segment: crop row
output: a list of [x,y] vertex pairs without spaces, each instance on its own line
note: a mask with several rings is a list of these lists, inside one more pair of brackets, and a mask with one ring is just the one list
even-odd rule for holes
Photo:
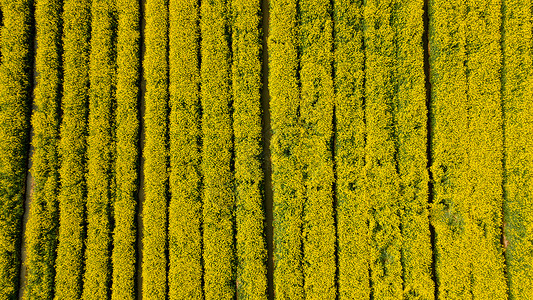
[[300,20],[299,29],[301,98],[300,103],[300,125],[303,127],[299,154],[301,158],[304,189],[303,224],[303,251],[304,291],[306,298],[317,299],[321,298],[334,299],[336,295],[335,278],[336,274],[335,253],[335,232],[333,202],[333,185],[334,181],[333,164],[333,122],[334,94],[332,73],[333,51],[333,26],[330,1],[318,0],[301,0],[299,4]]
[[58,205],[59,177],[59,157],[58,149],[60,120],[59,116],[61,85],[61,53],[60,49],[61,39],[61,2],[56,0],[38,0],[35,4],[36,39],[37,47],[35,61],[35,67],[38,75],[34,92],[34,108],[32,116],[33,137],[32,142],[33,150],[31,171],[34,182],[31,198],[31,205],[25,234],[26,250],[26,282],[24,294],[24,299],[50,299],[54,289],[56,248],[58,241],[59,214]]
[[266,247],[263,233],[264,227],[263,196],[262,148],[261,95],[261,42],[260,27],[261,21],[260,8],[261,0],[233,0],[231,5],[232,17],[232,57],[233,119],[235,170],[235,184],[236,246],[237,265],[236,292],[240,299],[267,300]]
[[170,84],[169,88],[170,122],[170,163],[171,169],[170,180],[169,227],[169,259],[170,265],[168,279],[170,299],[202,299],[203,295],[202,284],[202,245],[201,216],[202,212],[201,189],[201,148],[200,139],[202,135],[200,123],[200,78],[198,54],[199,50],[199,0],[171,0],[169,4],[170,14],[169,48]]
[[304,289],[302,260],[303,256],[302,250],[303,206],[303,178],[299,154],[300,132],[298,111],[300,110],[300,91],[298,79],[299,58],[298,51],[297,0],[275,0],[270,2],[270,32],[268,40],[270,73],[269,78],[270,107],[272,134],[270,147],[271,151],[273,203],[274,250],[273,254],[274,264],[274,292],[277,299],[304,299]]
[[144,201],[142,207],[143,225],[142,250],[143,248],[142,263],[142,293],[152,299],[165,299],[167,292],[167,190],[169,176],[168,171],[168,79],[168,0],[147,0],[145,8],[145,51],[143,69],[146,86],[145,98],[144,131],[145,137],[143,153],[144,159]]
[[30,9],[31,1],[21,0],[8,0],[0,2],[0,7],[3,25],[0,32],[0,51],[1,55],[0,78],[0,208],[0,299],[15,299],[17,293],[20,258],[19,246],[22,234],[21,229],[21,220],[24,208],[24,204],[27,155],[29,137],[30,113],[30,89],[31,75],[30,44],[31,20]]
[[370,238],[367,222],[369,215],[369,208],[364,192],[365,142],[366,134],[364,96],[364,65],[365,57],[363,43],[363,1],[338,0],[334,2],[335,58],[334,63],[335,79],[335,120],[336,126],[335,137],[336,203],[338,270],[338,289],[339,299],[369,299],[371,291],[369,275],[370,262],[368,245]]
[[200,10],[201,16],[200,26],[202,38],[201,43],[201,63],[200,67],[201,83],[202,126],[203,138],[202,153],[203,195],[203,247],[205,300],[225,299],[234,297],[235,281],[235,261],[233,236],[234,228],[234,214],[235,196],[233,192],[234,180],[233,167],[233,138],[231,109],[231,65],[229,9],[229,2],[224,0],[202,1]]
[[[434,200],[432,217],[436,236],[436,274],[439,285],[439,298],[462,299],[466,297],[500,299],[505,299],[507,295],[503,266],[502,248],[500,243],[502,199],[502,111],[500,93],[501,50],[500,45],[501,1],[493,1],[482,6],[473,1],[435,1],[430,7],[430,54],[432,89],[431,109],[434,117],[432,152],[433,164],[431,168],[434,179]],[[468,27],[463,24],[473,24]]]
[[62,121],[60,131],[61,137],[59,145],[59,154],[61,159],[60,176],[61,186],[59,196],[60,223],[59,228],[59,242],[57,250],[55,287],[55,298],[59,300],[80,298],[82,294],[84,247],[84,235],[86,189],[87,156],[86,149],[89,88],[89,65],[91,8],[90,1],[64,0],[63,5],[63,93],[61,106],[62,110]]
[[114,45],[113,40],[115,23],[115,4],[106,0],[92,0],[91,5],[90,71],[89,76],[90,81],[87,149],[87,160],[88,170],[87,177],[86,220],[85,259],[83,289],[83,299],[103,299],[107,297],[109,284],[111,280],[111,255],[110,251],[111,237],[110,213],[114,197],[114,139],[115,123],[113,119],[116,79],[116,64],[114,58]]
[[410,0],[401,2],[396,8],[396,20],[395,24],[396,44],[396,69],[397,91],[396,125],[397,151],[396,155],[400,186],[400,214],[402,241],[401,251],[403,274],[403,292],[406,298],[417,297],[424,299],[434,299],[434,290],[435,284],[432,278],[432,254],[430,232],[429,227],[428,192],[429,175],[427,169],[427,115],[424,65],[424,54],[422,42],[423,26],[423,8],[424,2],[420,0]]
[[533,236],[527,233],[533,232],[533,196],[531,188],[533,167],[533,145],[531,126],[533,122],[533,111],[530,106],[533,93],[530,87],[533,74],[532,24],[531,1],[524,1],[504,0],[503,4],[505,8],[503,16],[503,56],[502,87],[504,126],[504,148],[505,152],[504,161],[504,190],[505,200],[504,204],[503,245],[505,249],[506,265],[509,287],[509,299],[528,299],[533,298],[533,290],[525,287],[533,286],[533,254],[530,250],[533,243]]
[[116,5],[118,21],[117,33],[116,74],[116,157],[115,167],[116,189],[113,209],[114,225],[113,233],[112,274],[112,290],[111,299],[115,300],[134,299],[135,295],[136,263],[136,222],[138,170],[137,166],[139,157],[138,144],[139,122],[138,118],[139,74],[140,27],[139,23],[140,19],[139,2],[135,0],[117,0]]

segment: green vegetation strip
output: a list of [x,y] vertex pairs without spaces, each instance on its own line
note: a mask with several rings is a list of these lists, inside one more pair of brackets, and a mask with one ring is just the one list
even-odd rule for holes
[[260,58],[261,44],[260,27],[261,21],[260,10],[261,0],[232,0],[232,40],[233,62],[232,69],[234,121],[235,148],[236,220],[237,280],[237,292],[239,299],[267,299],[266,256],[266,246],[264,236],[264,228],[263,195],[262,191],[263,183],[261,132],[261,62]]
[[[481,6],[476,3],[459,1],[436,1],[430,5],[430,39],[432,94],[432,109],[434,117],[432,155],[434,159],[432,169],[435,195],[432,216],[436,234],[436,268],[439,298],[448,299],[481,298],[502,299],[507,297],[500,240],[502,185],[502,149],[500,79],[501,58],[499,29],[500,25],[500,1]],[[470,28],[463,24],[474,24]]]
[[399,1],[395,9],[396,19],[395,26],[397,45],[397,65],[396,70],[397,92],[396,129],[398,148],[397,156],[401,195],[400,202],[401,231],[403,239],[402,248],[402,260],[404,297],[411,299],[434,299],[434,283],[431,276],[432,252],[429,225],[428,196],[428,185],[429,175],[427,171],[427,115],[424,67],[424,56],[422,44],[423,24],[423,8],[424,2],[420,0],[410,0],[408,1]]
[[234,230],[234,215],[235,199],[233,187],[234,183],[234,176],[232,171],[233,133],[230,107],[231,103],[231,63],[229,27],[228,15],[229,9],[227,0],[201,1],[201,33],[202,37],[201,46],[201,81],[203,146],[202,169],[204,178],[203,205],[203,229],[204,291],[206,300],[234,298],[235,292],[235,262],[233,234]]
[[137,165],[139,156],[138,143],[139,128],[138,111],[140,63],[139,57],[140,39],[139,25],[140,21],[140,9],[138,0],[115,0],[118,17],[117,48],[116,119],[116,162],[115,166],[116,186],[116,193],[114,205],[114,220],[112,266],[112,289],[111,300],[133,300],[135,295],[136,261],[136,222],[138,169]]
[[271,96],[270,107],[272,125],[271,153],[274,214],[273,226],[274,230],[274,292],[277,299],[304,299],[304,279],[302,262],[303,256],[302,245],[303,181],[299,158],[300,130],[298,113],[300,105],[300,95],[298,79],[298,46],[297,1],[293,0],[271,0],[270,5],[270,32],[268,43],[270,58],[269,91]]
[[200,167],[201,157],[200,140],[201,136],[199,86],[200,81],[199,66],[199,0],[170,0],[170,55],[169,59],[170,69],[170,164],[171,168],[170,179],[170,192],[171,196],[169,210],[169,299],[203,299],[202,282],[202,260],[201,211],[202,207],[201,196],[201,172]]
[[369,209],[368,200],[365,196],[364,180],[365,154],[365,134],[364,81],[365,71],[364,67],[365,57],[363,45],[363,34],[362,1],[336,0],[334,4],[335,40],[335,58],[334,65],[336,141],[335,158],[337,180],[336,185],[337,213],[338,289],[339,299],[370,299],[369,257],[370,253],[369,244],[370,233],[368,229]]
[[366,167],[365,182],[368,199],[370,205],[369,230],[372,234],[369,244],[370,248],[370,266],[372,295],[376,299],[391,298],[401,298],[402,290],[401,239],[399,209],[399,179],[396,162],[395,112],[397,104],[397,96],[395,82],[395,75],[396,53],[394,20],[391,16],[394,12],[394,0],[382,2],[369,1],[365,4],[364,11],[365,30],[364,35],[366,61],[365,104],[366,133],[367,141],[365,152]]
[[504,208],[504,241],[509,289],[509,299],[533,299],[533,289],[529,288],[533,285],[533,254],[530,250],[533,244],[533,212],[533,193],[532,189],[533,171],[533,138],[531,128],[533,121],[533,110],[530,102],[533,97],[533,91],[530,87],[533,79],[533,73],[532,24],[531,1],[503,0],[503,64],[502,81],[504,112],[504,145],[505,149],[504,166],[505,178],[504,193],[505,197]]
[[146,83],[144,124],[145,124],[144,167],[145,186],[144,187],[145,197],[143,205],[143,237],[142,290],[143,296],[153,299],[166,299],[167,291],[167,208],[168,164],[168,30],[168,0],[147,0],[145,14],[146,23],[145,32],[145,53],[143,66]]
[[111,268],[110,247],[111,241],[110,214],[115,191],[113,170],[115,146],[114,133],[114,115],[116,76],[115,54],[113,40],[115,25],[115,7],[113,2],[110,3],[106,0],[93,0],[91,4],[91,32],[89,111],[87,150],[88,162],[87,187],[87,232],[83,294],[83,299],[106,299],[110,293]]
[[65,0],[63,10],[63,67],[64,71],[63,82],[62,116],[60,149],[61,165],[60,171],[61,181],[61,188],[59,198],[60,221],[59,236],[59,243],[57,251],[55,288],[56,294],[54,299],[78,299],[82,297],[83,255],[84,236],[86,185],[85,175],[87,170],[86,153],[87,122],[89,85],[89,75],[90,5],[90,1]]
[[59,114],[61,86],[61,9],[61,1],[55,0],[40,0],[35,3],[36,40],[37,44],[35,62],[37,76],[34,94],[34,108],[32,117],[33,135],[32,143],[33,147],[32,166],[31,172],[34,180],[30,209],[25,235],[27,256],[26,261],[27,272],[26,277],[27,281],[24,292],[24,299],[54,299],[54,285],[56,250],[58,239],[59,215],[58,199],[59,185],[59,159],[58,152],[60,119]]
[[0,207],[0,299],[16,299],[18,292],[18,288],[20,265],[20,243],[22,235],[21,227],[24,205],[27,153],[29,139],[28,135],[30,122],[30,95],[29,90],[31,79],[30,47],[32,44],[30,38],[31,6],[33,2],[25,0],[1,0],[0,5],[3,25],[0,30],[0,51],[1,55],[0,76]]
[[332,151],[334,94],[332,74],[333,26],[331,12],[332,8],[329,0],[301,0],[299,4],[300,19],[299,42],[301,48],[300,69],[301,92],[300,118],[303,136],[301,142],[303,146],[300,153],[303,165],[302,169],[305,187],[303,238],[304,252],[304,287],[306,298],[313,299],[335,299],[336,293],[335,229],[333,211],[333,185],[334,181]]

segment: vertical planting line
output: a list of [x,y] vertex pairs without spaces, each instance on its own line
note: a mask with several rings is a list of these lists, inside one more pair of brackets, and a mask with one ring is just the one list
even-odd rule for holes
[[366,1],[364,8],[364,16],[366,25],[364,31],[366,60],[365,103],[367,142],[365,146],[366,168],[365,186],[370,205],[370,228],[371,234],[369,246],[370,250],[370,265],[372,273],[372,284],[373,296],[378,299],[385,298],[400,298],[403,293],[402,287],[401,244],[400,219],[398,215],[399,207],[399,177],[396,170],[395,153],[394,122],[394,113],[396,96],[394,92],[395,78],[395,34],[391,17],[394,11],[394,0],[389,1]]
[[303,222],[303,236],[304,256],[303,263],[305,296],[312,299],[322,298],[335,299],[336,292],[335,275],[336,271],[335,258],[335,233],[333,199],[333,189],[334,177],[331,144],[333,137],[333,123],[334,93],[332,73],[333,49],[333,25],[331,13],[330,0],[300,0],[298,4],[300,15],[299,29],[300,63],[301,101],[300,107],[302,131],[301,148],[300,150],[305,189]]
[[[34,237],[27,234],[29,226],[34,225],[35,227],[36,222],[32,222],[28,223],[31,216],[35,215],[32,211],[33,190],[35,182],[33,174],[32,167],[34,157],[34,126],[33,119],[35,114],[36,108],[35,102],[36,94],[35,88],[37,84],[37,74],[36,59],[37,47],[36,20],[31,24],[31,34],[30,32],[31,42],[30,48],[31,74],[32,80],[29,82],[28,91],[31,96],[31,102],[28,103],[29,113],[31,116],[30,123],[28,127],[28,144],[26,152],[26,171],[24,201],[24,211],[22,219],[20,248],[21,258],[19,274],[20,278],[19,282],[18,299],[23,299],[28,283],[28,258],[28,254],[30,250],[29,239]],[[43,293],[49,292],[50,282],[53,282],[53,277],[44,279]],[[36,5],[32,2],[30,15],[33,20],[35,20],[35,9]],[[53,219],[42,225],[54,227],[57,220]],[[52,175],[56,170],[52,162],[50,169],[52,170],[51,174],[52,180],[58,179]],[[50,270],[49,268],[54,266],[44,262],[44,269]],[[56,133],[55,128],[45,128],[50,131],[52,136]],[[52,111],[51,115],[54,116],[53,111],[56,108],[55,103],[50,105]],[[37,237],[32,241],[39,243],[41,242]],[[51,204],[52,212],[57,202]],[[40,229],[36,229],[33,233],[39,234]],[[31,258],[39,259],[38,254]],[[52,141],[53,147],[57,145]],[[55,232],[51,230],[53,236]],[[48,281],[45,279],[52,279]],[[57,237],[56,235],[52,240]]]
[[167,275],[168,259],[167,255],[168,205],[168,145],[168,68],[168,0],[147,0],[145,13],[146,21],[146,50],[143,70],[146,83],[146,92],[145,97],[146,111],[144,115],[145,135],[145,146],[143,155],[145,160],[144,172],[145,186],[145,200],[143,206],[143,259],[142,263],[143,273],[143,294],[150,299],[165,300],[168,295]]
[[18,297],[25,299],[32,299],[36,297],[53,298],[54,294],[54,285],[56,250],[58,239],[59,213],[58,201],[59,181],[59,160],[58,153],[60,114],[61,86],[61,62],[62,50],[61,43],[62,27],[61,22],[62,0],[37,0],[35,4],[35,25],[36,31],[34,44],[35,54],[34,81],[34,100],[32,116],[32,137],[31,168],[30,172],[33,181],[28,183],[29,210],[28,223],[24,233],[27,253],[25,285]]
[[397,97],[396,125],[397,131],[396,135],[398,148],[397,157],[401,191],[401,203],[400,210],[402,234],[402,273],[404,288],[404,296],[411,297],[419,296],[424,299],[434,299],[434,283],[431,278],[431,264],[432,260],[431,243],[431,235],[429,225],[428,196],[427,139],[427,101],[426,80],[424,72],[424,47],[423,43],[424,29],[424,0],[397,1],[396,25],[397,45],[397,72],[396,76],[398,84]]
[[298,45],[297,8],[298,4],[296,0],[270,0],[270,32],[268,40],[270,69],[269,84],[272,137],[270,145],[272,164],[273,209],[274,263],[274,291],[276,299],[292,299],[297,300],[304,299],[304,285],[302,259],[302,218],[303,196],[302,173],[298,162],[299,156],[300,129],[299,122],[300,99],[298,77]]
[[[427,206],[430,213],[430,220],[431,220],[431,209],[434,202],[433,179],[433,173],[430,171],[433,164],[432,146],[433,142],[433,122],[434,120],[431,102],[432,98],[432,88],[430,68],[430,47],[429,42],[430,38],[429,17],[429,2],[433,0],[424,0],[423,9],[423,22],[424,32],[422,36],[422,40],[424,53],[424,73],[425,77],[426,105],[427,114],[426,123],[426,151],[428,179],[428,201]],[[436,273],[435,229],[432,221],[430,221],[429,224],[432,259],[431,262],[431,278],[434,284],[433,287],[434,299],[438,299],[438,283]]]
[[20,279],[21,261],[22,225],[23,221],[27,173],[30,126],[32,74],[32,44],[31,40],[33,31],[31,21],[32,16],[31,1],[25,0],[1,1],[0,6],[3,19],[1,30],[0,48],[1,56],[0,77],[0,128],[0,192],[0,204],[2,208],[0,215],[0,298],[7,299],[14,299],[18,296]]
[[116,198],[113,206],[114,214],[114,224],[112,258],[112,277],[111,300],[135,299],[136,267],[140,264],[136,257],[136,238],[138,234],[136,223],[136,215],[139,205],[137,196],[140,191],[138,186],[139,174],[139,111],[140,47],[139,43],[140,37],[139,25],[141,15],[138,0],[117,0],[116,4],[118,20],[117,32],[116,63],[117,70],[116,91],[116,114],[115,118],[116,130],[116,164],[115,168],[116,184]]
[[261,165],[262,157],[261,75],[261,34],[260,30],[262,21],[260,12],[261,0],[232,0],[231,10],[232,22],[232,66],[233,114],[235,189],[236,193],[235,206],[235,224],[236,232],[235,236],[237,261],[236,292],[237,299],[254,299],[258,300],[267,299],[266,256],[266,246],[264,236],[263,184],[264,176]]
[[273,200],[272,177],[272,167],[270,147],[272,132],[270,112],[270,102],[269,79],[270,72],[269,67],[269,47],[268,43],[270,19],[270,0],[261,0],[262,24],[262,63],[261,67],[262,79],[261,97],[262,117],[262,123],[263,169],[264,174],[263,187],[263,195],[264,199],[263,208],[265,215],[265,229],[267,253],[267,294],[268,300],[274,300],[274,286],[273,275],[274,271],[273,242]]
[[143,239],[144,233],[143,210],[145,195],[144,165],[145,163],[144,155],[145,135],[145,123],[144,119],[145,113],[145,108],[146,80],[144,76],[145,72],[144,59],[146,50],[145,41],[145,34],[146,20],[145,18],[146,0],[142,0],[139,4],[139,14],[140,18],[139,31],[139,44],[140,50],[138,54],[139,64],[139,85],[140,91],[138,97],[138,118],[139,122],[138,159],[138,173],[139,175],[137,191],[137,210],[135,218],[137,227],[136,230],[136,240],[135,245],[136,249],[135,280],[136,282],[134,291],[137,300],[143,300],[143,295],[142,291],[143,271],[142,265],[143,257]]
[[115,46],[113,36],[116,28],[114,24],[115,2],[109,3],[105,0],[92,0],[91,5],[91,32],[89,108],[87,148],[88,163],[86,208],[87,212],[87,231],[83,293],[83,299],[108,299],[111,295],[111,253],[110,249],[112,233],[111,212],[114,199],[113,195],[114,153],[115,140],[112,128],[114,128],[114,110],[116,83],[116,73]]
[[202,299],[203,295],[202,284],[202,246],[201,223],[202,208],[201,193],[201,145],[197,142],[201,137],[200,95],[199,86],[200,82],[199,63],[198,57],[200,28],[199,23],[199,0],[170,0],[169,5],[170,26],[169,37],[169,72],[170,136],[170,182],[169,225],[169,299]]
[[235,297],[234,212],[235,205],[233,165],[233,146],[231,78],[231,34],[229,23],[229,0],[216,0],[214,1],[202,1],[200,10],[201,14],[201,50],[202,58],[200,70],[201,81],[202,128],[203,134],[202,157],[201,169],[204,177],[203,204],[203,247],[204,269],[204,291],[206,300],[219,299],[231,299]]
[[500,242],[501,236],[503,195],[502,184],[503,168],[502,164],[503,156],[503,149],[501,83],[502,54],[501,49],[501,0],[493,1],[481,6],[477,0],[467,0],[468,11],[466,23],[472,25],[468,27],[467,42],[468,93],[470,105],[469,142],[469,170],[468,177],[472,185],[469,200],[469,211],[472,223],[471,240],[472,273],[474,277],[472,293],[475,299],[507,299],[507,287],[504,275],[504,258]]
[[338,296],[339,300],[356,299],[366,299],[371,298],[369,263],[368,200],[365,196],[364,189],[364,170],[365,162],[364,151],[366,139],[364,96],[365,82],[365,61],[363,27],[363,1],[336,0],[333,7],[334,11],[335,58],[334,62],[335,116],[335,141],[334,152],[336,183],[336,203],[335,207],[337,220]]
[[86,151],[89,84],[89,59],[91,26],[90,1],[66,0],[63,3],[63,75],[62,122],[60,130],[61,137],[59,151],[61,162],[60,172],[61,180],[61,186],[59,196],[59,209],[60,215],[59,240],[56,263],[55,296],[57,300],[81,298],[84,266],[85,236],[85,214],[87,155]]
[[507,281],[509,288],[509,300],[533,299],[533,289],[529,288],[533,285],[533,254],[530,250],[533,246],[533,236],[529,233],[533,232],[533,198],[532,194],[533,164],[533,140],[532,136],[533,112],[531,101],[533,94],[531,87],[533,79],[533,31],[531,1],[503,0],[503,36],[502,40],[503,54],[502,90],[504,138],[504,194],[503,217],[504,217],[502,242],[506,258]]

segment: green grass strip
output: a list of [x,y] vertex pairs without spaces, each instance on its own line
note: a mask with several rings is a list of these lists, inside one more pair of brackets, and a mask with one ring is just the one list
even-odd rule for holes
[[301,142],[303,146],[300,153],[304,165],[302,169],[305,187],[303,238],[304,250],[304,283],[305,295],[307,299],[335,299],[336,295],[335,277],[336,273],[335,248],[336,243],[333,206],[333,185],[334,181],[332,151],[333,145],[333,121],[334,95],[332,74],[333,26],[331,12],[332,8],[330,1],[318,0],[301,0],[299,4],[300,19],[299,38],[301,50],[300,66],[301,96],[300,112],[303,137]]
[[145,128],[144,163],[144,172],[145,184],[144,189],[145,197],[143,205],[143,236],[142,289],[143,295],[151,299],[166,299],[167,291],[167,191],[169,174],[168,173],[168,25],[168,0],[147,0],[145,7],[145,17],[146,21],[145,34],[145,53],[143,67],[146,84],[144,124]]
[[300,94],[298,78],[298,45],[297,0],[271,0],[270,5],[270,34],[268,39],[270,72],[269,77],[270,106],[272,133],[271,143],[270,147],[271,151],[274,216],[273,224],[274,230],[274,291],[276,299],[290,299],[295,300],[304,299],[304,279],[302,262],[303,256],[302,231],[303,197],[304,187],[302,183],[303,179],[299,159],[300,129],[298,112],[300,108]]
[[89,113],[87,148],[88,162],[87,185],[87,231],[83,295],[83,299],[106,299],[110,293],[111,271],[111,255],[110,251],[111,237],[111,226],[110,221],[112,204],[114,197],[114,172],[113,168],[115,148],[114,129],[114,116],[116,77],[115,47],[113,37],[115,28],[116,10],[113,2],[110,3],[106,0],[93,0],[91,4],[91,43],[90,66]]
[[429,175],[427,169],[427,115],[424,64],[424,53],[422,43],[422,35],[424,31],[423,18],[423,8],[424,2],[420,0],[410,0],[408,1],[399,1],[395,10],[395,27],[397,39],[397,67],[396,71],[397,95],[396,125],[398,149],[397,157],[401,196],[400,216],[403,241],[402,246],[402,259],[404,296],[408,299],[434,299],[434,283],[432,279],[432,250],[429,227],[428,194],[428,185]]
[[233,234],[234,228],[234,209],[235,205],[233,165],[232,161],[233,143],[232,116],[230,108],[232,100],[231,89],[231,60],[228,12],[229,6],[226,0],[216,0],[212,1],[202,1],[201,6],[201,90],[203,145],[202,169],[204,178],[203,205],[203,229],[204,291],[206,300],[217,299],[229,299],[235,296],[235,262]]
[[60,148],[61,166],[60,170],[61,182],[61,188],[59,198],[60,217],[59,242],[57,253],[55,288],[56,292],[55,299],[79,299],[82,294],[82,284],[84,252],[86,184],[85,176],[87,169],[87,157],[86,148],[89,83],[89,60],[90,22],[91,18],[90,9],[90,1],[65,0],[63,10],[63,43],[64,53],[63,60],[64,78],[63,83],[62,116]]
[[471,185],[467,200],[469,206],[468,211],[472,224],[469,230],[471,237],[469,241],[472,260],[472,295],[474,299],[507,299],[507,286],[504,274],[504,259],[502,250],[501,239],[503,192],[502,187],[503,177],[503,147],[501,81],[502,56],[501,47],[501,1],[494,1],[486,3],[475,0],[468,0],[468,7],[467,22],[469,30],[467,37],[467,52],[469,115],[468,125],[469,135],[469,170],[467,179]]
[[401,298],[402,291],[401,238],[399,208],[399,177],[397,172],[396,151],[396,141],[394,125],[397,102],[397,89],[395,79],[396,49],[395,32],[392,14],[395,13],[393,1],[369,1],[365,4],[364,11],[365,28],[364,37],[366,59],[365,72],[366,77],[365,86],[365,114],[367,134],[367,142],[365,150],[366,168],[365,178],[366,190],[370,207],[369,229],[371,233],[370,248],[371,285],[374,299],[395,298]]
[[115,0],[118,18],[117,45],[117,55],[116,62],[117,66],[116,107],[116,162],[115,166],[116,186],[116,195],[114,205],[114,220],[112,266],[112,289],[111,300],[133,300],[135,295],[136,263],[136,223],[138,168],[139,151],[138,146],[139,127],[138,110],[140,67],[139,53],[140,27],[140,11],[139,2],[135,0]]
[[362,1],[338,0],[334,2],[335,54],[334,70],[335,98],[336,136],[335,163],[337,180],[336,185],[336,198],[337,230],[338,240],[337,244],[338,260],[338,292],[340,300],[353,299],[370,299],[369,256],[369,227],[367,222],[369,218],[369,204],[364,192],[365,138],[366,131],[365,124],[364,91],[365,55],[363,45],[363,32]]
[[261,137],[262,132],[261,121],[261,61],[260,57],[261,45],[261,33],[260,29],[261,21],[261,0],[232,0],[232,42],[233,62],[232,69],[234,121],[235,147],[236,214],[237,286],[238,299],[267,299],[266,256],[266,247],[264,235],[263,188],[262,152]]
[[533,267],[533,254],[530,250],[533,246],[533,192],[531,188],[533,177],[533,140],[531,129],[533,122],[533,111],[531,103],[533,96],[533,91],[530,87],[533,79],[533,53],[532,44],[533,20],[531,10],[531,0],[503,0],[503,60],[502,83],[504,110],[504,145],[505,149],[504,166],[505,183],[504,188],[504,242],[509,290],[509,299],[533,299]]
[[202,207],[201,196],[201,172],[200,168],[201,156],[201,141],[199,85],[200,81],[199,66],[199,0],[170,0],[170,90],[170,163],[171,167],[170,180],[169,233],[169,299],[203,299],[202,282],[202,262],[201,211]]
[[29,139],[28,135],[30,122],[30,95],[29,90],[31,79],[30,47],[32,44],[30,39],[31,5],[34,3],[26,0],[1,0],[0,5],[3,25],[0,29],[0,51],[1,55],[0,76],[0,136],[0,279],[0,299],[15,299],[18,293],[20,264],[20,242],[22,238],[21,228],[24,205],[27,154]]
[[37,75],[34,93],[34,108],[32,117],[33,135],[32,175],[34,182],[29,215],[25,235],[27,256],[26,261],[26,284],[23,299],[54,299],[54,285],[56,250],[58,239],[59,215],[58,199],[59,185],[59,155],[58,151],[60,118],[59,116],[61,85],[61,6],[61,1],[55,0],[40,0],[35,3],[36,40],[37,45],[35,63]]

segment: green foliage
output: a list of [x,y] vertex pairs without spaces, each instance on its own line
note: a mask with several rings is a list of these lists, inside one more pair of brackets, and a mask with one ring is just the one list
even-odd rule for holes
[[408,1],[399,1],[395,9],[396,19],[395,24],[397,47],[396,73],[397,91],[396,127],[397,141],[397,158],[401,196],[400,215],[401,222],[402,246],[401,252],[402,258],[404,298],[409,299],[434,299],[434,283],[431,276],[432,253],[429,226],[428,197],[428,185],[429,175],[427,169],[427,115],[422,41],[423,25],[423,0],[410,0]]
[[116,188],[116,196],[114,204],[114,222],[112,264],[113,268],[112,275],[112,290],[111,299],[116,300],[133,300],[135,295],[136,261],[135,251],[136,235],[135,217],[137,205],[138,159],[139,155],[138,144],[139,123],[138,116],[139,74],[140,69],[139,52],[140,30],[139,32],[140,11],[139,2],[135,0],[115,0],[118,18],[117,41],[117,55],[116,62],[117,66],[116,107],[116,162],[115,166]]
[[505,149],[504,164],[504,236],[503,241],[505,249],[507,273],[509,288],[509,299],[529,299],[533,298],[533,266],[533,255],[531,251],[533,243],[533,195],[531,187],[533,178],[533,140],[531,128],[533,121],[533,109],[530,102],[533,97],[532,83],[533,77],[532,26],[531,1],[504,0],[503,5],[503,59],[502,84],[504,116],[504,145]]
[[462,299],[469,297],[480,299],[507,299],[507,288],[503,271],[503,259],[500,241],[501,233],[502,185],[502,112],[500,90],[501,51],[500,47],[501,3],[495,0],[480,6],[479,1],[434,1],[430,7],[431,78],[433,86],[432,109],[434,113],[434,135],[432,148],[434,161],[431,168],[435,182],[435,196],[432,216],[436,234],[437,273],[439,298],[448,299]]
[[336,144],[335,152],[336,182],[336,196],[338,271],[338,292],[340,300],[351,299],[366,299],[370,298],[369,257],[369,242],[370,234],[367,223],[369,210],[368,201],[364,194],[365,141],[364,74],[364,63],[362,1],[336,0],[334,4],[335,38],[335,59],[334,64],[335,76],[334,80],[335,88],[335,116],[336,130],[335,134]]
[[170,179],[169,232],[169,299],[203,299],[202,282],[202,260],[201,211],[202,207],[201,196],[201,175],[200,164],[201,160],[200,145],[201,132],[200,119],[200,77],[198,56],[199,52],[199,0],[170,0],[170,57],[169,61],[170,67],[170,164],[171,168]]
[[115,47],[113,39],[115,26],[115,10],[114,3],[106,0],[92,0],[91,17],[91,31],[90,75],[88,135],[87,146],[88,165],[87,184],[87,237],[86,242],[83,299],[108,299],[111,278],[110,257],[111,232],[110,215],[114,192],[114,178],[113,174],[114,154],[114,119],[113,115],[116,80],[115,71]]
[[16,299],[18,292],[20,257],[21,223],[24,207],[26,168],[26,160],[29,140],[28,135],[30,122],[29,103],[29,89],[31,77],[30,66],[30,15],[32,2],[25,0],[2,0],[0,4],[3,25],[0,29],[0,49],[1,53],[0,78],[0,218],[0,299]]
[[233,19],[232,28],[232,41],[233,63],[232,67],[233,97],[233,111],[235,142],[236,226],[237,274],[237,294],[239,299],[267,299],[266,254],[264,235],[264,220],[262,187],[263,183],[261,132],[261,61],[260,57],[261,45],[260,27],[261,21],[260,10],[261,0],[232,0],[231,10]]
[[26,283],[22,299],[54,299],[54,285],[56,250],[58,239],[59,215],[58,199],[59,185],[59,161],[58,152],[60,119],[59,115],[61,84],[61,61],[60,57],[61,29],[61,1],[53,0],[40,0],[35,2],[36,38],[36,51],[35,64],[37,76],[34,94],[34,107],[32,118],[33,136],[32,140],[33,150],[31,171],[34,181],[29,215],[25,233],[26,249]]
[[274,291],[276,299],[292,299],[297,300],[304,299],[304,278],[302,262],[303,255],[302,246],[302,219],[304,196],[303,176],[300,167],[301,163],[298,156],[300,140],[300,129],[298,112],[300,108],[300,92],[298,80],[298,49],[297,0],[271,0],[270,5],[270,34],[268,39],[270,72],[269,76],[270,108],[271,115],[272,137],[270,147],[271,151],[274,216],[273,224],[274,230]]
[[144,172],[145,184],[144,189],[145,197],[143,205],[143,236],[142,291],[143,295],[151,299],[166,299],[167,289],[167,199],[168,173],[168,34],[168,0],[147,0],[145,14],[146,23],[145,32],[145,53],[143,67],[146,84],[144,124],[145,128],[144,163]]
[[88,102],[89,88],[90,1],[64,0],[63,15],[63,69],[64,74],[63,87],[61,136],[59,152],[61,159],[60,175],[61,179],[61,187],[59,197],[60,222],[59,233],[59,241],[56,260],[55,299],[79,299],[82,293],[83,255],[86,185],[86,146]]
[[367,200],[370,205],[369,228],[371,238],[369,243],[370,253],[370,270],[373,295],[374,299],[397,299],[402,297],[401,239],[399,209],[399,176],[397,172],[396,158],[395,113],[398,99],[395,83],[395,75],[396,53],[394,19],[394,1],[369,1],[365,3],[363,15],[365,24],[364,37],[366,61],[365,70],[366,79],[365,84],[365,112],[366,130],[365,167],[365,185]]
[[333,213],[333,184],[334,180],[332,155],[333,119],[334,95],[332,74],[333,48],[333,26],[331,14],[331,4],[329,0],[301,0],[299,4],[300,19],[299,36],[299,45],[301,50],[300,65],[301,96],[300,111],[300,124],[302,132],[300,153],[305,187],[303,215],[304,219],[303,232],[303,241],[304,289],[306,299],[335,299],[336,295],[335,276],[336,271],[335,252],[335,229]]
[[203,146],[202,151],[202,168],[204,179],[203,202],[203,236],[204,284],[205,300],[234,298],[235,290],[235,265],[233,236],[235,199],[234,194],[234,176],[232,171],[233,133],[230,107],[231,103],[231,61],[229,40],[228,5],[225,0],[216,0],[212,1],[202,1],[201,6],[201,85]]

